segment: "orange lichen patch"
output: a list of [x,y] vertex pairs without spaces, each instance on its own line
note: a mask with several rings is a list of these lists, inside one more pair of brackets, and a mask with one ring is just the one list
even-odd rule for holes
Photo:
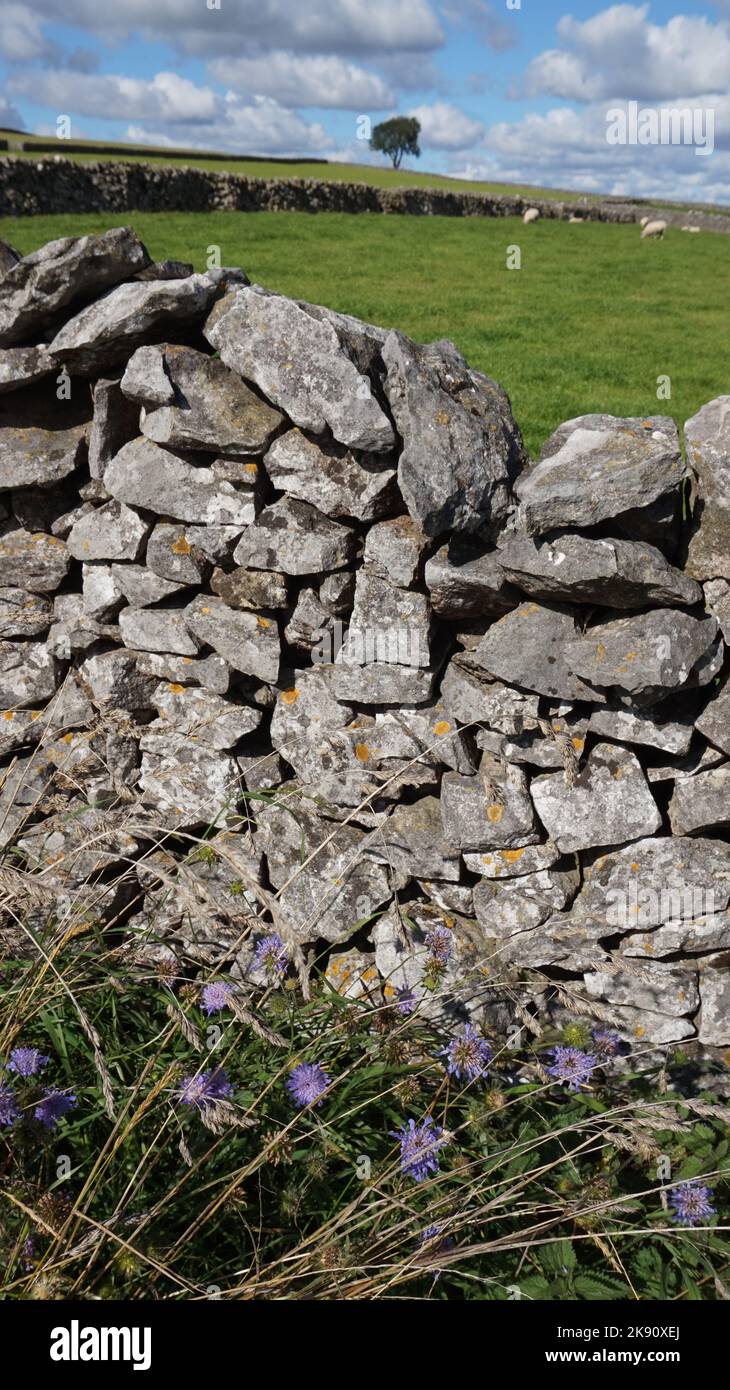
[[192,549],[192,546],[183,532],[178,539],[171,544],[171,551],[176,554],[189,555]]
[[31,710],[30,713],[31,720],[34,721],[38,719],[41,715],[41,711],[37,710]]
[[599,642],[596,649],[596,655],[597,659],[601,661],[605,660],[606,656],[606,650],[605,645],[601,642]]
[[624,660],[630,662],[636,659],[637,653],[632,651],[625,655]]
[[502,819],[504,812],[504,805],[497,803],[487,806],[487,817],[491,823],[498,824]]
[[337,974],[341,969],[341,963],[338,961],[332,961],[329,968],[332,974]]
[[369,982],[375,978],[377,974],[375,967],[370,967],[363,972],[361,977],[364,982]]
[[[389,999],[395,997],[397,992],[395,988],[390,983],[386,983],[384,986],[383,993],[385,998]],[[730,1053],[728,1053],[728,1065],[730,1065]]]
[[585,738],[574,736],[571,741],[573,745],[577,752],[582,752],[584,748],[585,744]]
[[244,471],[252,474],[256,474],[258,470],[258,465],[255,463],[249,463],[244,465]]
[[449,413],[443,410],[440,410],[436,412],[434,419],[436,424],[445,425],[449,423],[450,418]]
[[203,614],[209,614],[210,610],[209,606],[204,606],[199,610]]
[[488,865],[492,863],[492,854],[482,855],[482,862]]
[[480,973],[484,976],[488,976],[491,972],[489,966],[485,965],[479,967]]
[[638,872],[640,867],[638,862],[634,861],[630,863],[630,868],[632,872]]
[[68,733],[63,735],[61,741],[66,744],[70,744],[73,740],[73,733]]
[[282,702],[286,705],[291,705],[299,699],[300,693],[296,687],[282,692],[280,697]]
[[634,1036],[639,1039],[645,1035],[645,1030],[643,1026],[639,1025],[634,1029]]
[[520,847],[512,850],[507,850],[500,852],[500,857],[505,861],[510,863],[518,862],[525,852],[525,847]]
[[266,619],[257,614],[257,622],[260,627],[265,630],[269,628],[270,624],[270,620]]
[[176,683],[168,683],[168,690],[172,693],[177,694],[183,692],[185,688],[182,684]]
[[651,943],[644,943],[643,949],[646,954],[653,954],[654,948]]
[[369,747],[365,744],[357,744],[355,747],[355,756],[359,761],[364,762],[368,760],[369,756]]
[[440,736],[450,731],[451,726],[448,721],[442,720],[435,725],[433,729],[434,734]]
[[7,710],[3,712],[3,719],[7,721],[12,721],[15,713],[14,710]]

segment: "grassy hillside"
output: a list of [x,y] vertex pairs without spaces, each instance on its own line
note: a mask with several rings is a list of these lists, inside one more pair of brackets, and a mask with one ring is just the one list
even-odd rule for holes
[[[726,237],[708,234],[690,238],[671,228],[663,243],[641,243],[637,227],[543,221],[526,229],[518,219],[385,218],[377,215],[330,214],[315,218],[296,213],[144,214],[127,215],[155,257],[185,258],[204,270],[208,246],[219,245],[223,264],[242,265],[255,282],[387,325],[397,326],[417,339],[453,338],[472,365],[495,377],[507,390],[529,447],[534,452],[558,423],[579,414],[597,411],[631,415],[670,414],[681,424],[707,400],[730,391],[730,354],[726,309],[730,294],[730,261]],[[26,253],[55,237],[105,229],[113,222],[109,214],[0,219],[0,235]],[[506,270],[506,249],[511,243],[522,246],[522,270]],[[657,377],[670,376],[672,399],[657,400]]]

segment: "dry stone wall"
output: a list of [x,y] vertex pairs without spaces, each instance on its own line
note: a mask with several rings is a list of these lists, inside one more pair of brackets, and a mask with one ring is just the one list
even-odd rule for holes
[[[46,893],[28,894],[27,915],[38,931],[61,931],[79,911],[113,929],[115,947],[129,963],[175,970],[215,969],[256,985],[255,941],[276,931],[304,977],[314,958],[336,989],[422,1007],[448,1025],[467,1019],[504,1031],[517,1012],[562,1000],[652,1048],[681,1041],[713,1055],[730,1045],[730,686],[725,642],[730,640],[730,395],[706,404],[685,427],[686,462],[673,421],[589,415],[561,424],[534,463],[528,459],[505,392],[444,341],[428,344],[250,284],[240,269],[197,274],[179,263],[154,264],[132,229],[54,242],[26,258],[0,246],[0,718],[2,875],[35,874]],[[10,912],[0,930],[6,952],[29,949]]]
[[[567,200],[452,191],[447,188],[386,188],[368,184],[330,180],[253,178],[229,172],[122,161],[78,162],[58,155],[36,161],[26,158],[0,157],[0,216],[95,212],[124,213],[130,210],[199,212],[230,211],[376,212],[390,214],[505,217],[522,215],[528,207],[537,208],[543,218],[598,220],[616,223],[637,223],[646,212],[647,204],[615,201],[595,202],[582,198]],[[691,221],[706,230],[730,232],[730,216],[693,209]],[[667,221],[684,227],[688,217],[687,210],[662,208],[661,216]]]

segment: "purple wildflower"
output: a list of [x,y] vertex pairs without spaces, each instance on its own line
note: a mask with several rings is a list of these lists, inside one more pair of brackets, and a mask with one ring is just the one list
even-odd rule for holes
[[51,1090],[34,1109],[34,1118],[46,1128],[53,1129],[64,1116],[77,1105],[77,1097],[69,1091]]
[[492,1059],[492,1051],[489,1045],[471,1024],[467,1024],[462,1035],[452,1040],[440,1054],[446,1056],[446,1069],[449,1075],[458,1079],[465,1078],[470,1082],[485,1074]]
[[591,1035],[596,1054],[601,1058],[605,1059],[616,1056],[621,1051],[622,1041],[618,1034],[607,1029],[593,1029]]
[[438,1151],[448,1142],[439,1126],[434,1126],[432,1117],[428,1116],[418,1124],[412,1119],[398,1131],[393,1133],[392,1137],[399,1139],[401,1147],[400,1161],[402,1174],[413,1177],[415,1181],[420,1182],[439,1170]]
[[413,1013],[417,1007],[417,1000],[413,988],[409,986],[402,986],[397,988],[396,993],[397,996],[394,1008],[402,1015],[407,1016]]
[[5,1084],[0,1083],[0,1125],[11,1127],[18,1118],[20,1113],[17,1104],[12,1088]]
[[418,1242],[420,1250],[425,1246],[429,1246],[428,1250],[424,1252],[419,1262],[427,1263],[428,1267],[438,1280],[443,1272],[430,1262],[438,1256],[454,1249],[455,1243],[453,1237],[442,1234],[442,1229],[437,1223],[425,1229],[420,1236]]
[[426,942],[430,956],[435,963],[442,968],[446,966],[451,954],[453,938],[449,929],[443,926],[437,926],[426,935]]
[[283,942],[278,933],[272,933],[258,941],[254,956],[254,968],[263,969],[272,980],[280,979],[286,972],[289,963],[287,953]]
[[669,1201],[675,1209],[670,1213],[673,1223],[690,1226],[701,1225],[712,1215],[716,1214],[716,1209],[709,1200],[715,1195],[712,1189],[696,1180],[691,1180],[679,1184],[672,1188],[669,1194]]
[[180,1102],[201,1111],[221,1100],[227,1099],[233,1092],[233,1088],[222,1066],[212,1070],[183,1078],[181,1087],[177,1094]]
[[203,986],[201,997],[202,1006],[207,1016],[219,1011],[227,1007],[229,998],[232,992],[231,986],[225,982],[213,981]]
[[564,1082],[571,1090],[580,1091],[590,1080],[594,1069],[599,1063],[598,1057],[571,1046],[557,1046],[553,1051],[553,1065],[547,1068],[549,1074]]
[[292,1098],[298,1106],[302,1107],[312,1104],[322,1105],[320,1097],[331,1083],[331,1078],[319,1064],[303,1063],[294,1068],[286,1084]]
[[49,1057],[41,1054],[39,1049],[33,1048],[20,1047],[11,1051],[7,1069],[25,1078],[35,1075],[48,1063]]

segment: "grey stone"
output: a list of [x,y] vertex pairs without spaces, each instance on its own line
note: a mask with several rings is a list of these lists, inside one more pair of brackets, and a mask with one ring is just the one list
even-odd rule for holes
[[381,351],[387,372],[384,386],[403,444],[398,465],[398,482],[410,515],[430,537],[450,531],[472,532],[506,518],[510,497],[510,481],[524,462],[521,439],[505,392],[492,380],[469,369],[461,354],[447,341],[420,347],[398,332],[390,332]]
[[418,879],[418,886],[430,901],[444,914],[453,914],[468,918],[474,918],[473,888],[468,884],[428,879]]
[[538,540],[525,536],[511,536],[499,549],[499,563],[507,579],[528,594],[549,599],[595,603],[617,608],[638,608],[650,603],[665,606],[676,604],[696,604],[702,600],[702,591],[697,583],[670,565],[659,549],[643,543],[617,539],[600,539],[562,532]]
[[131,401],[137,405],[154,408],[159,406],[172,405],[175,400],[175,390],[166,370],[165,349],[163,345],[146,345],[136,349],[126,365],[120,384],[123,394]]
[[730,763],[676,781],[669,809],[669,816],[673,834],[680,836],[727,825],[730,821]]
[[687,460],[697,477],[699,498],[695,505],[694,522],[688,548],[686,567],[689,574],[700,580],[730,579],[730,395],[724,395],[708,403],[685,424],[685,435]]
[[184,656],[196,656],[202,642],[194,639],[189,629],[187,621],[188,614],[187,609],[160,609],[144,608],[136,609],[127,607],[119,614],[119,625],[124,645],[129,649],[171,653]]
[[298,427],[320,435],[328,426],[336,441],[353,448],[382,453],[394,445],[393,427],[372,393],[369,380],[358,369],[331,320],[314,318],[292,301],[281,296],[260,293],[256,287],[239,289],[228,296],[205,326],[205,337],[220,353],[222,362],[259,387],[265,397],[283,410]]
[[269,804],[257,811],[256,846],[265,853],[271,882],[277,890],[277,904],[292,939],[300,943],[322,939],[334,943],[345,941],[392,896],[386,867],[368,859],[363,852],[368,837],[351,825],[338,826],[318,818],[298,807]]
[[122,650],[113,650],[88,657],[79,668],[80,676],[95,705],[132,711],[154,709],[152,696],[158,682],[155,676],[143,674],[133,653]]
[[288,644],[301,650],[311,652],[322,640],[325,634],[332,631],[333,621],[320,603],[318,595],[314,589],[305,588],[300,591],[292,613],[284,629],[284,637]]
[[302,739],[315,738],[337,729],[344,729],[354,717],[354,710],[336,698],[333,692],[335,670],[332,666],[316,665],[311,668],[290,672],[291,684],[278,691],[271,724],[271,740],[275,748],[285,755],[288,747]]
[[319,443],[296,428],[278,437],[269,448],[264,460],[264,465],[275,488],[316,507],[324,514],[331,517],[353,517],[361,521],[371,521],[388,513],[396,502],[395,469],[385,467],[383,455],[367,453],[357,457],[343,445]]
[[618,967],[608,972],[596,971],[585,975],[584,982],[588,996],[614,1005],[624,1005],[658,1014],[680,1017],[693,1013],[700,1004],[696,969],[682,965],[675,966],[659,962],[647,961],[623,969]]
[[141,281],[175,279],[186,278],[194,273],[194,264],[170,259],[160,262],[153,262],[135,274],[135,280]]
[[113,582],[132,608],[142,608],[178,594],[187,586],[183,583],[176,582],[162,577],[144,565],[116,563],[111,566]]
[[373,834],[367,852],[370,858],[389,866],[406,879],[426,876],[446,882],[458,883],[461,876],[461,860],[459,850],[445,839],[439,799],[433,795],[419,798],[413,805],[398,805],[382,827]]
[[627,742],[661,750],[682,757],[689,752],[694,726],[688,717],[673,720],[656,718],[644,710],[615,709],[607,707],[592,711],[589,726],[590,731],[612,741]]
[[57,413],[55,424],[48,428],[38,425],[9,423],[0,425],[0,488],[47,487],[69,476],[86,458],[86,425],[82,423],[66,423],[67,418],[61,408]]
[[588,629],[582,637],[566,640],[565,661],[572,672],[596,688],[628,695],[637,705],[652,705],[683,687],[706,659],[716,651],[717,621],[711,616],[696,618],[676,609],[659,608],[646,613],[611,620]]
[[35,347],[25,347],[0,349],[0,395],[12,392],[43,379],[57,368],[49,358],[43,345]]
[[234,554],[235,563],[243,566],[297,575],[317,574],[344,567],[357,557],[360,546],[359,539],[352,529],[328,518],[308,503],[285,497],[263,510],[253,525],[249,525]]
[[522,970],[557,966],[572,973],[594,969],[600,964],[609,962],[609,958],[585,922],[575,920],[575,912],[553,914],[536,929],[521,931],[502,939],[494,936],[492,955],[496,956],[502,972],[506,965]]
[[284,575],[273,571],[257,570],[240,567],[228,573],[220,569],[214,570],[210,582],[213,592],[224,600],[230,608],[256,611],[267,609],[287,608],[289,601],[287,580]]
[[0,645],[0,708],[25,707],[41,704],[55,693],[58,683],[58,668],[55,658],[45,645],[34,642],[18,642],[2,641]]
[[446,773],[442,781],[441,800],[444,835],[450,843],[462,850],[479,851],[502,848],[513,848],[537,842],[539,836],[529,795],[527,778],[522,770],[511,765],[505,765],[485,754],[477,776],[465,777],[453,772]]
[[212,450],[233,454],[245,454],[264,451],[283,422],[283,416],[258,396],[221,362],[191,348],[167,345],[164,351],[166,372],[175,389],[175,403],[146,410],[141,426],[143,434],[159,444],[182,450]]
[[550,869],[560,858],[560,852],[555,844],[549,840],[542,844],[528,844],[511,849],[493,850],[482,853],[465,852],[463,858],[465,866],[469,871],[490,879],[510,879],[538,873],[543,870]]
[[60,312],[80,296],[89,297],[127,280],[149,263],[148,253],[131,228],[115,228],[103,234],[64,238],[50,242],[10,267],[0,281],[0,344],[5,345],[26,339],[55,321]]
[[583,769],[571,784],[561,772],[534,778],[530,789],[535,808],[548,835],[563,853],[602,845],[621,844],[658,829],[661,824],[661,816],[647,784],[640,763],[631,751],[600,742],[593,748]]
[[120,382],[115,379],[99,379],[92,389],[94,413],[88,443],[88,458],[90,475],[94,479],[102,480],[108,464],[123,446],[139,435],[139,409],[122,391]]
[[63,877],[69,885],[80,886],[102,873],[112,870],[123,871],[140,853],[140,842],[120,825],[110,824],[111,816],[87,807],[80,801],[71,804],[71,814],[49,818],[30,828],[17,843],[25,857],[28,869],[35,874],[43,872],[45,878],[52,877],[59,864],[63,863]]
[[22,529],[5,532],[0,538],[0,584],[4,586],[17,586],[32,592],[45,593],[57,589],[63,581],[69,569],[70,557],[66,546],[62,540],[42,533],[32,534]]
[[627,419],[590,414],[565,422],[546,443],[539,462],[519,477],[515,486],[523,528],[532,536],[571,526],[592,526],[610,519],[621,519],[620,530],[641,539],[650,539],[652,505],[668,499],[673,509],[678,505],[680,487],[686,475],[674,422],[663,418]]
[[146,558],[147,567],[162,579],[184,585],[199,585],[210,576],[213,565],[229,562],[242,532],[242,526],[204,525],[159,522],[154,528],[147,543]]
[[576,866],[566,868],[552,867],[519,877],[500,879],[483,878],[474,890],[474,903],[477,920],[486,934],[501,941],[523,932],[537,928],[554,914],[568,907],[580,885],[580,874]]
[[365,665],[377,662],[388,662],[427,668],[431,661],[430,631],[431,627],[430,605],[427,597],[412,590],[403,590],[363,568],[357,574],[353,610],[346,638],[339,656],[344,663]]
[[366,704],[407,706],[423,704],[431,700],[437,671],[436,667],[429,669],[390,662],[353,663],[345,660],[341,648],[335,663],[334,688],[338,699]]
[[162,679],[184,687],[188,685],[200,686],[217,694],[226,694],[230,684],[230,668],[223,658],[217,655],[196,658],[162,653],[152,653],[140,652],[137,656],[137,665],[142,674],[153,677],[155,685]]
[[151,529],[150,523],[142,518],[137,511],[117,501],[113,500],[79,520],[71,530],[67,543],[69,552],[74,558],[85,561],[98,560],[135,561],[139,558]]
[[726,675],[719,687],[713,691],[712,697],[695,721],[695,726],[711,744],[730,756],[730,679]]
[[704,1046],[719,1047],[726,1047],[730,1041],[730,973],[727,968],[727,961],[725,957],[715,968],[712,960],[708,959],[701,967],[699,981],[701,1008],[698,1032],[698,1039]]
[[425,582],[430,594],[434,612],[444,619],[458,619],[486,614],[502,615],[520,603],[520,594],[507,582],[496,549],[481,549],[458,538],[445,544],[427,563],[425,569]]
[[63,513],[53,521],[50,528],[51,534],[60,538],[66,540],[76,522],[88,515],[95,509],[91,501],[83,501],[76,507]]
[[621,941],[621,954],[628,957],[655,958],[726,949],[730,948],[730,913],[710,911],[704,915],[688,918],[677,917],[649,932],[633,932]]
[[104,482],[112,496],[130,505],[142,507],[182,521],[245,527],[255,520],[255,505],[250,492],[239,492],[231,484],[217,481],[210,468],[194,466],[142,436],[122,448],[106,469]]
[[717,619],[726,642],[730,645],[730,583],[724,579],[708,581],[703,586],[706,607]]
[[7,273],[16,263],[22,259],[21,253],[4,240],[0,240],[0,277],[4,277]]
[[5,639],[36,637],[48,630],[52,620],[52,605],[47,598],[20,588],[8,587],[0,589],[0,638]]
[[568,662],[566,654],[579,636],[576,610],[557,605],[530,602],[523,604],[491,625],[471,659],[490,674],[506,682],[562,700],[586,700],[601,704],[605,698],[580,679],[580,674]]
[[683,780],[698,773],[720,765],[725,761],[725,755],[719,750],[708,746],[689,753],[682,758],[668,764],[648,766],[646,770],[647,777],[650,783],[668,781]]
[[354,602],[355,582],[355,574],[348,572],[338,572],[327,576],[322,582],[319,588],[319,599],[326,612],[335,618],[346,618],[351,611]]
[[83,609],[91,618],[103,623],[114,621],[124,600],[123,594],[116,581],[110,566],[83,564],[82,571]]
[[70,504],[75,498],[75,491],[71,478],[45,487],[26,487],[13,490],[10,494],[10,500],[13,516],[18,526],[32,533],[43,531],[55,535],[59,535],[58,523],[67,512]]
[[202,321],[219,291],[209,275],[195,274],[183,280],[123,284],[109,291],[68,321],[47,348],[54,360],[65,365],[68,371],[82,375],[93,375],[127,361],[137,347],[188,330]]
[[57,595],[54,601],[54,620],[47,639],[48,646],[59,659],[68,660],[102,641],[120,642],[119,625],[102,623],[85,612],[81,595],[73,593]]
[[539,695],[511,689],[499,681],[492,680],[469,660],[456,656],[450,662],[441,684],[441,695],[448,715],[464,725],[482,722],[505,735],[516,736],[538,727]]
[[[448,1032],[470,1021],[482,1030],[503,1035],[508,1027],[511,1017],[501,992],[490,984],[494,951],[478,925],[450,912],[444,912],[433,903],[408,905],[407,917],[394,906],[381,917],[371,932],[376,952],[376,962],[383,981],[383,995],[386,1003],[396,1003],[399,989],[408,988],[416,1000],[419,1017],[429,1019]],[[449,933],[450,954],[436,992],[428,980],[431,935],[437,927]]]
[[365,540],[363,563],[369,572],[401,588],[408,588],[417,583],[421,572],[423,557],[429,545],[429,540],[407,514],[382,521],[370,527]]
[[246,788],[250,792],[268,791],[278,787],[286,780],[287,770],[278,753],[269,749],[265,744],[261,743],[250,752],[238,753],[237,760]]
[[142,767],[139,783],[145,800],[178,827],[215,822],[226,825],[234,814],[241,790],[239,769],[233,757],[193,742],[187,737],[174,735],[168,731],[162,734],[148,732],[141,737]]
[[219,598],[201,594],[187,609],[187,624],[194,636],[213,649],[226,660],[233,669],[254,676],[263,681],[275,684],[279,674],[280,642],[277,624],[274,619],[251,613],[232,609]]
[[328,986],[344,999],[351,1000],[366,999],[375,1004],[382,1002],[378,973],[374,963],[374,955],[354,949],[330,954],[325,974]]
[[181,687],[175,683],[162,683],[154,692],[153,699],[159,718],[149,726],[150,732],[164,732],[166,728],[179,735],[219,751],[229,750],[242,738],[260,726],[263,711],[253,707],[226,700],[215,694],[193,686]]

